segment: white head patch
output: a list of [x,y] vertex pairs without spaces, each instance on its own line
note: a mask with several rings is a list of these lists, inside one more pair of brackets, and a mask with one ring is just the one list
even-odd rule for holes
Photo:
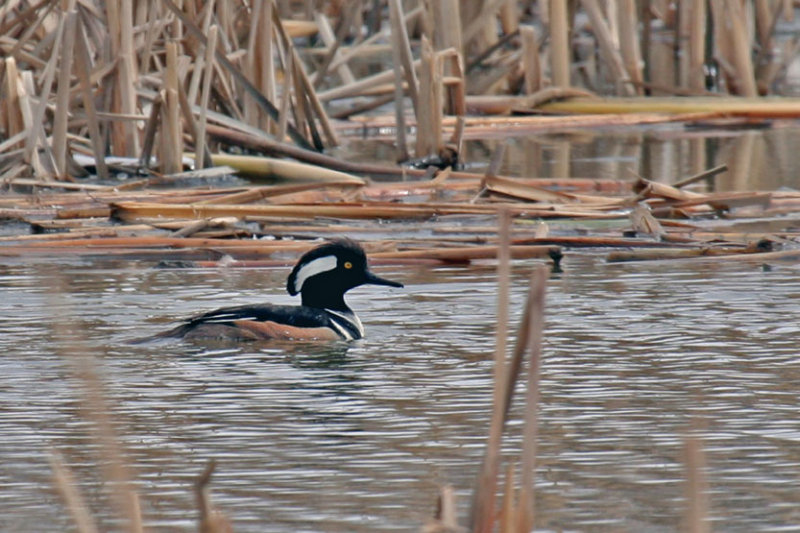
[[307,279],[320,273],[336,269],[337,265],[337,257],[334,255],[328,255],[313,260],[301,267],[297,272],[294,282],[294,288],[297,293],[301,292],[304,283]]

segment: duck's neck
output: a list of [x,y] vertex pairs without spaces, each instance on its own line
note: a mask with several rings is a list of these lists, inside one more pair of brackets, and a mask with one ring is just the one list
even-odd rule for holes
[[344,295],[333,296],[329,293],[325,294],[312,291],[305,291],[301,293],[301,301],[303,306],[349,312],[352,312],[344,300]]

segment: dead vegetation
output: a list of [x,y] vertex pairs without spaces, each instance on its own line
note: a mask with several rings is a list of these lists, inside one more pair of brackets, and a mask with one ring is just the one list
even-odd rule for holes
[[[500,257],[500,311],[507,310],[507,264],[511,258],[549,258],[557,269],[564,249],[579,247],[610,248],[609,261],[679,258],[755,261],[798,260],[795,249],[774,250],[796,241],[800,193],[792,191],[700,192],[689,189],[720,169],[702,169],[669,185],[633,175],[607,180],[500,176],[501,149],[485,173],[459,171],[465,141],[504,134],[511,128],[531,133],[596,127],[735,119],[744,123],[800,116],[798,100],[761,98],[786,92],[786,67],[797,58],[799,38],[780,34],[781,25],[792,24],[795,7],[791,0],[680,2],[653,1],[428,2],[392,0],[374,2],[188,1],[5,0],[0,9],[0,218],[17,229],[0,236],[0,257],[49,257],[59,254],[235,266],[283,264],[312,245],[306,240],[332,234],[371,235],[366,245],[373,262],[462,262]],[[493,421],[471,511],[470,529],[516,531],[532,528],[539,339],[544,297],[544,274],[538,269],[512,361],[505,362],[504,332],[498,332]],[[503,427],[525,354],[528,358],[525,436],[518,475],[508,467],[502,513],[495,504]],[[358,163],[324,153],[345,138],[366,132],[390,132],[397,160],[413,159],[422,167]],[[96,530],[63,462],[53,456],[58,486],[80,531]],[[432,531],[458,531],[452,490],[444,489]],[[206,510],[207,531],[228,527],[207,498],[211,467],[198,482],[198,505]],[[276,184],[206,185],[232,171],[284,181]],[[142,527],[130,490],[119,497],[120,512],[136,531]],[[98,421],[104,417],[94,378],[86,374]],[[702,465],[699,440],[686,444],[690,465]],[[706,509],[704,501],[692,508],[690,522],[700,531]],[[691,491],[703,491],[702,475],[690,470]],[[114,457],[113,435],[98,435]],[[403,236],[386,238],[395,227],[403,227]],[[496,218],[509,218],[498,234]],[[128,474],[110,472],[112,482]]]
[[[793,99],[753,99],[779,90],[786,65],[795,57],[797,42],[778,31],[793,16],[792,2],[763,0],[744,11],[733,0],[706,2],[650,3],[647,10],[628,0],[604,11],[597,2],[437,2],[329,3],[317,10],[311,2],[146,2],[12,1],[0,7],[0,185],[8,191],[0,200],[0,218],[18,224],[22,234],[3,237],[0,254],[12,256],[56,253],[235,261],[269,260],[275,251],[302,251],[299,243],[262,240],[378,230],[381,221],[412,222],[435,232],[435,238],[394,239],[371,244],[381,259],[460,261],[493,256],[497,238],[484,222],[506,208],[516,221],[515,258],[559,254],[557,246],[658,247],[641,256],[629,252],[611,259],[702,256],[761,252],[794,237],[790,224],[776,232],[742,232],[713,226],[705,218],[778,215],[794,211],[800,199],[794,192],[699,193],[687,190],[705,175],[680,180],[673,186],[624,175],[610,185],[599,180],[499,176],[500,151],[486,173],[458,171],[464,142],[512,129],[529,132],[737,117],[745,121],[798,116],[800,105]],[[410,152],[406,134],[415,132],[413,153],[421,167],[360,163],[324,154],[324,150],[363,130],[392,131],[399,159]],[[282,179],[277,185],[207,186],[233,169],[242,175]],[[671,36],[682,51],[678,61],[659,61],[660,39]],[[561,230],[564,221],[594,221],[592,234]],[[652,94],[691,94],[693,98],[640,98]],[[393,114],[373,111],[394,101]],[[629,99],[599,99],[592,94],[621,95]],[[124,181],[107,179],[111,173],[128,175]],[[618,220],[632,219],[621,235]],[[716,78],[708,79],[708,69],[716,64]],[[101,179],[82,178],[87,169]],[[714,39],[701,39],[709,26]],[[726,93],[750,98],[719,98]],[[547,116],[557,111],[576,115]]]

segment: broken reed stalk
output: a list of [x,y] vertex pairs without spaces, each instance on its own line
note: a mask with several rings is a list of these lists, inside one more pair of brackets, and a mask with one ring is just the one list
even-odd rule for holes
[[[514,519],[504,518],[514,525],[514,531],[529,531],[533,526],[533,491],[538,417],[539,375],[544,318],[544,299],[548,268],[539,266],[532,274],[528,296],[511,361],[507,363],[505,354],[495,353],[495,362],[502,360],[502,371],[495,367],[495,378],[501,378],[500,382],[495,381],[493,411],[487,447],[474,489],[469,524],[470,531],[481,533],[492,531],[495,518],[495,498],[502,432],[511,407],[515,385],[519,378],[526,352],[530,353],[528,366],[524,432],[521,459],[522,468],[521,477],[522,486]],[[509,289],[501,286],[498,290],[498,302],[508,296],[500,296]],[[501,261],[506,261],[504,252],[498,256]],[[505,267],[499,267],[499,275],[505,276],[502,272]],[[498,337],[502,331],[502,326],[498,325]],[[501,241],[511,238],[501,236]],[[506,501],[506,508],[513,507]]]
[[622,63],[632,84],[631,91],[640,96],[644,94],[643,84],[644,80],[642,69],[643,62],[637,33],[638,25],[637,3],[633,0],[621,0],[617,10],[617,23],[619,30],[619,44]]
[[483,460],[476,482],[472,500],[470,522],[473,531],[490,531],[494,518],[494,503],[496,496],[496,483],[498,472],[503,425],[503,402],[506,395],[504,389],[507,385],[506,376],[506,352],[508,329],[510,290],[510,266],[511,218],[509,212],[504,209],[499,212],[498,224],[499,242],[497,257],[498,261],[497,273],[498,279],[496,330],[493,378],[493,409],[488,438]]
[[449,484],[441,487],[437,500],[436,511],[433,520],[425,524],[421,529],[421,533],[464,533],[465,530],[458,524],[456,508],[456,496],[454,488]]
[[[254,99],[259,106],[274,120],[279,121],[279,111],[247,78],[239,69],[235,67],[222,51],[217,49],[215,57],[217,61],[244,89],[247,94]],[[200,41],[203,45],[207,45],[207,39],[201,29],[178,8],[172,0],[163,0],[163,4],[176,16],[192,36]],[[308,150],[317,151],[292,124],[287,124],[287,133],[298,146]]]
[[522,25],[519,29],[522,46],[522,63],[524,82],[524,88],[525,94],[530,95],[535,93],[542,89],[543,78],[539,55],[540,51],[537,39],[535,27],[531,25]]
[[79,533],[98,533],[99,530],[80,491],[76,480],[70,468],[64,462],[61,454],[56,451],[52,451],[49,457],[49,461],[52,469],[55,486],[72,518]]
[[[100,462],[103,477],[110,487],[112,504],[119,518],[124,520],[124,529],[131,533],[143,533],[143,527],[138,495],[133,486],[130,473],[125,461],[121,443],[117,436],[110,407],[107,403],[103,383],[96,370],[98,366],[97,361],[89,352],[88,347],[78,335],[72,331],[65,317],[53,315],[52,319],[53,331],[58,350],[82,383],[83,395],[83,408],[87,418],[92,422],[93,437],[99,448]],[[57,278],[52,294],[62,294],[60,288],[61,280]]]
[[529,353],[528,360],[526,398],[522,448],[520,462],[520,491],[517,508],[517,515],[515,531],[531,531],[534,526],[534,498],[535,474],[538,428],[538,419],[540,388],[541,349],[543,340],[546,283],[549,269],[540,265],[533,273],[528,305],[531,309],[528,326],[530,332],[527,349]]
[[162,166],[161,171],[166,174],[173,174],[182,170],[182,127],[180,116],[178,89],[179,80],[178,65],[178,43],[172,40],[166,43],[166,69],[162,91],[165,96],[163,110],[160,147],[162,147],[160,161]]
[[722,164],[715,167],[703,171],[675,182],[672,186],[678,188],[712,177],[728,170],[728,166],[726,164]]
[[52,140],[53,146],[53,152],[57,175],[64,178],[67,174],[66,158],[67,150],[67,134],[72,67],[77,23],[77,11],[70,11],[62,20],[62,26],[64,30],[63,45],[60,49],[61,53],[58,74],[56,101]]
[[208,105],[210,98],[211,88],[214,72],[214,58],[216,50],[218,31],[218,25],[212,25],[209,29],[207,42],[205,50],[204,69],[205,70],[203,78],[201,95],[200,112],[195,150],[195,169],[201,169],[208,166],[211,161],[206,161],[206,139],[207,111]]
[[614,43],[613,37],[597,0],[580,0],[591,22],[591,26],[592,32],[597,40],[600,53],[604,61],[610,70],[610,77],[617,85],[616,90],[618,94],[628,96],[634,95],[635,91],[630,82],[630,78],[626,72],[622,58]]
[[441,133],[441,106],[440,93],[437,89],[436,70],[436,56],[429,40],[424,35],[421,40],[421,60],[419,80],[419,96],[417,118],[417,132],[415,156],[421,158],[439,153]]
[[707,2],[702,1],[700,2],[690,2],[689,42],[688,43],[688,80],[686,80],[689,89],[699,92],[705,90],[705,74],[704,69],[705,59]]
[[549,23],[551,45],[550,46],[550,57],[553,85],[566,88],[570,86],[569,37],[569,32],[567,3],[561,0],[548,0],[549,12],[550,18]]
[[77,71],[88,129],[95,160],[96,170],[99,177],[103,179],[109,179],[109,171],[105,161],[105,143],[101,137],[100,128],[95,106],[91,80],[91,61],[88,42],[83,23],[78,23],[76,33],[76,51],[75,49]]
[[219,511],[213,503],[211,497],[210,487],[211,477],[216,467],[216,462],[212,459],[208,463],[204,470],[195,482],[195,498],[199,513],[199,525],[198,529],[199,533],[231,533],[233,530],[230,520],[223,512]]
[[706,464],[702,438],[697,435],[700,426],[697,422],[693,422],[688,434],[685,436],[683,449],[684,455],[686,476],[685,489],[686,508],[685,515],[685,531],[692,533],[709,533],[711,529],[708,513],[709,509],[708,484],[705,473]]
[[418,93],[416,74],[412,64],[412,57],[406,28],[402,11],[402,5],[401,0],[389,0],[389,12],[393,44],[392,48],[393,68],[395,79],[395,109],[397,138],[398,160],[404,161],[409,158],[406,137],[405,112],[403,82],[405,77],[407,91],[412,103],[412,109],[417,111]]

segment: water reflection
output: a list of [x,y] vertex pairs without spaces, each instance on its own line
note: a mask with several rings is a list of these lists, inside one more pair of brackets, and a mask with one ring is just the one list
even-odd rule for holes
[[[795,170],[800,164],[795,148],[800,142],[800,128],[795,121],[776,121],[767,128],[744,129],[740,128],[724,129],[712,126],[687,128],[679,124],[639,129],[618,129],[578,132],[573,134],[514,136],[509,144],[508,163],[503,171],[506,175],[529,177],[580,177],[630,180],[639,175],[655,181],[670,183],[725,163],[729,170],[692,187],[699,192],[712,191],[773,190],[783,187],[797,188],[798,184]],[[467,161],[487,161],[491,158],[473,153],[468,153]]]
[[[66,530],[70,525],[51,487],[47,455],[51,446],[62,451],[106,530],[113,527],[97,464],[100,453],[82,409],[82,386],[63,355],[48,323],[56,316],[68,317],[95,358],[142,497],[143,512],[151,529],[193,529],[192,482],[211,457],[219,461],[213,487],[217,502],[233,517],[236,531],[409,531],[432,514],[438,485],[450,481],[465,502],[481,455],[488,423],[495,288],[492,265],[441,268],[403,267],[380,273],[407,283],[403,291],[356,289],[348,299],[367,329],[367,338],[354,343],[273,345],[268,343],[202,345],[180,342],[128,345],[128,339],[161,331],[176,320],[208,308],[261,301],[293,302],[279,291],[285,274],[282,269],[163,271],[122,263],[103,268],[68,264],[59,269],[69,281],[63,299],[48,297],[52,269],[17,264],[0,273],[0,288],[9,303],[7,318],[0,323],[0,363],[3,373],[0,457],[0,527],[5,530]],[[568,254],[564,274],[551,280],[549,289],[537,486],[537,524],[551,530],[676,530],[683,509],[682,439],[692,417],[703,419],[713,517],[719,530],[773,530],[799,523],[800,429],[796,389],[800,374],[796,348],[800,295],[797,268],[779,266],[769,273],[747,265],[716,266],[692,262],[606,265],[598,254]],[[515,264],[512,298],[517,321],[531,264]],[[511,431],[518,434],[522,414],[517,405]],[[519,442],[513,435],[505,447],[511,455]]]
[[[785,187],[798,189],[797,169],[800,165],[800,153],[795,149],[800,143],[800,124],[796,121],[776,120],[753,125],[729,124],[722,122],[686,126],[680,123],[641,127],[584,129],[551,133],[516,131],[512,128],[497,131],[497,136],[465,141],[463,158],[468,170],[481,173],[485,171],[500,142],[507,143],[505,164],[500,171],[503,175],[531,178],[584,178],[632,181],[637,176],[669,184],[722,164],[729,166],[727,171],[687,187],[698,192],[759,190],[772,191]],[[392,160],[396,157],[390,146],[375,140],[350,140],[347,148],[357,159],[373,161]]]

